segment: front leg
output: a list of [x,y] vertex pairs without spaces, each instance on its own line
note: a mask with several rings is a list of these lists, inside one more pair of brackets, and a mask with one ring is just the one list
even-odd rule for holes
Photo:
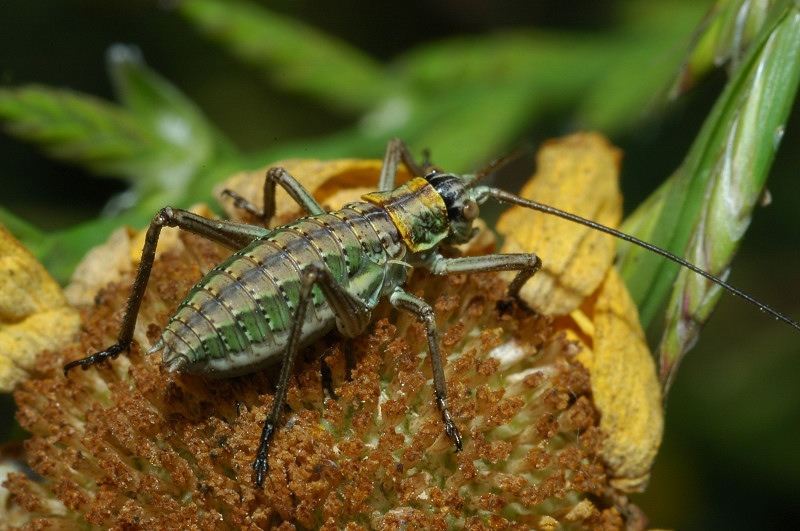
[[433,259],[430,270],[433,274],[440,275],[459,274],[463,273],[467,274],[500,271],[518,271],[517,275],[508,287],[508,296],[519,301],[519,293],[522,287],[541,267],[542,263],[538,255],[532,254],[495,254],[473,257],[444,258],[440,255]]
[[440,348],[439,335],[435,319],[435,314],[431,306],[426,301],[404,291],[398,287],[391,295],[389,300],[394,307],[415,314],[425,326],[429,349],[429,358],[432,366],[435,396],[437,406],[441,414],[445,429],[445,433],[452,439],[456,447],[456,451],[462,451],[462,439],[449,411],[447,403],[447,392],[446,379],[443,366],[443,360]]

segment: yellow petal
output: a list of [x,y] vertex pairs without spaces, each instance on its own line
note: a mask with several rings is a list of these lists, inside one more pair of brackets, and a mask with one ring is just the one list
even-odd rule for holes
[[[615,243],[613,237],[572,222],[519,207],[512,207],[500,219],[496,230],[506,238],[501,253],[534,252],[543,260],[543,267],[524,287],[521,293],[523,300],[540,313],[548,315],[564,315],[572,311],[598,287],[615,256]],[[600,135],[592,133],[581,133],[545,143],[537,155],[537,173],[521,192],[521,196],[598,222],[615,228],[620,220],[622,199],[618,187],[618,177],[621,152]]]
[[79,314],[68,305],[65,297],[60,288],[39,262],[4,229],[0,226],[0,392],[10,392],[18,382],[25,378],[34,365],[36,357],[42,351],[61,347],[75,335],[80,324]]
[[65,289],[65,294],[72,305],[76,307],[93,304],[93,300],[100,289],[114,282],[120,282],[123,278],[133,267],[130,258],[132,251],[131,241],[135,233],[132,229],[120,227],[111,234],[106,242],[91,249],[84,257],[75,269],[70,283]]
[[593,398],[596,406],[601,413],[600,427],[608,436],[601,453],[612,477],[610,484],[626,492],[645,490],[649,477],[650,471],[661,441],[663,432],[663,420],[662,399],[654,361],[646,344],[636,308],[616,270],[611,268],[601,287],[593,308],[586,308],[587,313],[592,313],[595,328],[592,349],[580,353],[579,360],[590,370]]

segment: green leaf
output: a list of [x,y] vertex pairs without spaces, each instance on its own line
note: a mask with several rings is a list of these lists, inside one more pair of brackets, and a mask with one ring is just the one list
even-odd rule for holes
[[674,72],[680,61],[680,45],[702,15],[705,5],[699,2],[662,1],[658,2],[627,2],[620,4],[622,21],[619,27],[595,45],[603,52],[595,61],[603,69],[583,86],[581,96],[574,111],[582,123],[607,135],[628,131],[644,119],[664,111],[667,92],[666,87],[674,77]]
[[749,0],[718,0],[710,10],[696,31],[693,45],[687,54],[679,73],[670,91],[670,97],[674,98],[687,91],[711,70],[724,64],[728,64],[730,74],[738,68],[753,39],[766,22],[775,2],[753,2]]
[[452,38],[427,44],[399,57],[393,65],[407,81],[408,91],[362,120],[361,125],[378,137],[400,136],[416,147],[432,147],[436,163],[453,171],[469,171],[509,150],[525,129],[546,116],[571,111],[581,91],[600,71],[595,55],[597,47],[556,33],[522,30],[485,36]]
[[5,129],[11,134],[36,144],[53,157],[84,166],[94,172],[107,175],[128,177],[135,173],[136,164],[153,153],[157,142],[135,119],[118,107],[90,96],[35,85],[13,89],[0,89],[0,117],[5,123]]
[[[715,275],[724,275],[749,223],[752,212],[760,197],[796,93],[800,76],[800,11],[794,3],[783,2],[755,40],[742,65],[723,92],[682,165],[659,193],[661,208],[652,212],[659,222],[646,224],[655,230],[637,236],[678,254]],[[644,325],[652,321],[668,293],[673,290],[660,352],[662,383],[667,390],[679,362],[695,341],[700,328],[711,312],[720,294],[719,287],[673,264],[660,261],[636,249],[626,249],[623,245],[619,265],[639,308]],[[623,230],[636,232],[626,225]]]
[[156,139],[158,148],[154,155],[137,168],[133,194],[127,194],[124,199],[131,204],[137,204],[144,196],[155,196],[166,202],[179,200],[190,187],[199,170],[212,164],[215,158],[238,158],[234,148],[207,120],[200,110],[172,84],[146,66],[137,48],[115,44],[109,49],[108,58],[109,69],[116,93],[123,104],[138,123]]
[[131,49],[115,45],[109,53],[110,68],[116,87],[129,110],[89,96],[51,88],[36,86],[0,90],[0,117],[11,134],[37,144],[50,155],[82,166],[97,174],[125,178],[134,188],[118,201],[118,207],[138,205],[145,196],[158,196],[163,203],[180,199],[200,168],[212,167],[214,159],[236,159],[238,155],[228,142],[210,126],[198,109],[173,86],[149,69]]
[[145,226],[157,210],[168,204],[185,207],[194,202],[210,200],[212,186],[196,187],[196,181],[221,180],[237,168],[241,159],[233,147],[207,121],[195,105],[170,84],[146,66],[135,48],[116,45],[109,50],[109,67],[115,87],[127,109],[85,95],[37,86],[14,89],[0,89],[0,116],[11,133],[39,144],[49,154],[83,166],[99,174],[123,177],[132,185],[131,189],[113,200],[105,213],[117,215],[113,220],[103,219],[87,223],[75,228],[43,236],[34,246],[37,256],[58,280],[63,282],[79,259],[89,248],[103,241],[112,228],[127,223],[137,227]]
[[362,112],[371,108],[393,92],[394,80],[384,72],[380,64],[350,45],[293,19],[279,15],[264,8],[248,2],[211,0],[188,0],[180,3],[181,12],[202,31],[220,43],[241,60],[258,69],[273,82],[335,108],[351,112]]

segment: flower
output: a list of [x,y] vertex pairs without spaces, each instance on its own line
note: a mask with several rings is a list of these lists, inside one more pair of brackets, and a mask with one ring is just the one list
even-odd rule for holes
[[[301,352],[291,382],[286,412],[270,446],[269,469],[263,488],[256,487],[251,465],[273,394],[276,368],[226,380],[162,371],[157,356],[144,356],[180,300],[203,275],[229,252],[193,235],[165,236],[142,306],[130,355],[63,377],[63,364],[114,343],[130,287],[126,280],[95,289],[96,273],[77,274],[72,300],[92,298],[80,308],[83,324],[78,340],[61,350],[40,355],[36,371],[15,391],[19,422],[34,435],[25,443],[35,478],[12,472],[5,483],[12,496],[16,520],[7,524],[38,528],[89,525],[100,528],[195,529],[385,528],[555,529],[561,526],[611,529],[643,525],[644,518],[625,496],[627,471],[607,453],[607,441],[618,441],[602,427],[609,410],[599,410],[593,396],[594,374],[602,360],[590,350],[604,340],[596,335],[626,293],[611,272],[570,317],[544,316],[507,302],[505,281],[494,274],[435,276],[417,270],[407,288],[433,304],[441,334],[451,413],[464,439],[463,451],[455,452],[434,402],[424,327],[411,315],[396,311],[386,301],[376,308],[369,331],[351,340],[331,333]],[[377,181],[378,161],[291,161],[281,164],[299,178],[305,165],[329,176],[309,186],[323,204],[335,204],[331,197],[348,194],[342,182],[363,181],[364,171]],[[91,258],[131,255],[138,237],[119,231],[106,249]],[[487,232],[463,253],[492,253],[494,239]],[[245,174],[225,185],[235,188]],[[633,329],[623,344],[642,332]],[[96,270],[85,262],[83,272]]]

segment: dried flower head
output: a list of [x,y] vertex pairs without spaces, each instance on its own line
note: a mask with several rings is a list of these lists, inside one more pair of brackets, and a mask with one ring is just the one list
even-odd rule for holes
[[[96,292],[92,273],[78,277],[73,297],[93,300],[81,308],[83,323],[79,340],[58,352],[41,355],[36,372],[16,390],[19,422],[34,435],[26,444],[35,479],[13,472],[6,481],[14,506],[6,511],[6,525],[35,529],[72,527],[169,529],[368,528],[550,529],[576,527],[612,529],[643,526],[643,517],[625,500],[625,485],[614,485],[620,465],[609,460],[604,445],[615,438],[599,427],[601,412],[593,400],[594,372],[601,361],[590,349],[604,340],[594,335],[608,328],[601,322],[627,294],[611,273],[571,317],[550,318],[504,303],[506,283],[494,274],[439,277],[417,272],[408,288],[433,304],[442,335],[451,412],[465,440],[463,452],[455,453],[435,407],[424,330],[415,318],[383,304],[376,309],[370,331],[350,341],[331,333],[301,353],[293,375],[286,414],[270,448],[269,471],[263,488],[256,488],[251,467],[265,417],[272,400],[276,369],[220,380],[161,371],[159,358],[144,355],[187,290],[228,253],[196,236],[182,234],[164,242],[145,296],[130,355],[63,377],[62,364],[114,343],[129,290],[129,276]],[[282,163],[299,178],[303,165],[327,176],[308,185],[323,205],[336,206],[334,198],[352,199],[339,183],[377,181],[378,161],[299,162]],[[135,256],[138,237],[119,231],[101,256]],[[481,254],[493,251],[493,239],[488,233],[463,252]],[[641,332],[635,326],[628,339],[633,343]],[[248,196],[233,180],[227,184]],[[592,376],[578,356],[591,365]]]

